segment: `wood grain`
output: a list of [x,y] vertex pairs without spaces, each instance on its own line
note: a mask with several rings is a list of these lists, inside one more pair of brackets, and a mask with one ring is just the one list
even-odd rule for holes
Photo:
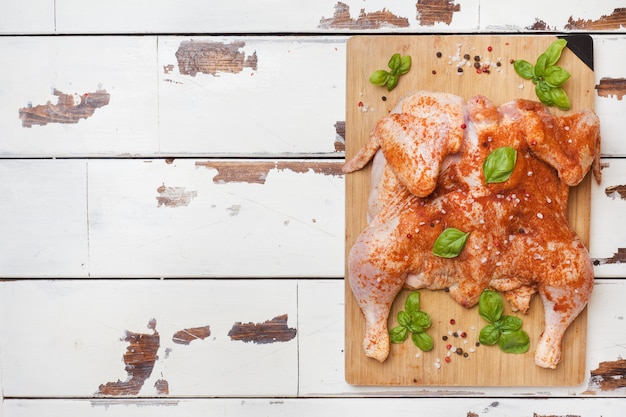
[[[536,99],[533,85],[517,76],[510,63],[510,59],[525,59],[532,62],[557,38],[550,36],[522,37],[500,36],[411,36],[369,37],[350,38],[348,45],[348,70],[346,136],[346,156],[348,160],[362,146],[377,120],[386,114],[403,95],[413,90],[443,91],[460,95],[466,99],[479,94],[487,96],[498,105],[516,98]],[[534,350],[543,326],[543,310],[538,296],[533,300],[529,314],[523,316],[524,328],[531,337],[531,349],[524,355],[503,354],[498,349],[481,346],[467,358],[455,358],[449,364],[444,362],[446,351],[442,336],[449,334],[449,319],[455,319],[459,330],[468,332],[468,344],[477,341],[478,332],[486,323],[480,319],[476,310],[464,310],[443,292],[422,291],[424,308],[435,321],[429,333],[435,339],[436,349],[422,354],[410,343],[392,346],[390,357],[382,364],[365,357],[361,345],[364,332],[363,318],[346,281],[346,378],[349,383],[360,385],[468,385],[492,386],[575,385],[582,380],[585,367],[586,309],[571,326],[564,340],[564,356],[557,370],[542,369],[534,365]],[[346,254],[366,223],[366,205],[369,192],[369,168],[346,177]],[[572,111],[594,107],[594,73],[567,49],[558,63],[573,74],[565,88],[572,100]],[[370,84],[368,79],[373,70],[385,68],[389,57],[396,52],[413,57],[413,67],[400,81],[398,88],[390,92]],[[590,181],[589,176],[583,183],[570,192],[569,221],[585,244],[589,243]],[[390,326],[395,325],[395,316],[407,294],[405,290],[399,296],[390,315]],[[475,55],[482,64],[480,74],[473,66]],[[484,72],[485,64],[489,64],[489,72]],[[555,109],[553,114],[563,114]],[[460,340],[451,343],[464,343]]]

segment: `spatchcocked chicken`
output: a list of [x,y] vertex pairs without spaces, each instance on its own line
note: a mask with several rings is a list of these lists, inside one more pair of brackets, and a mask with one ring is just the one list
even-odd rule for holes
[[[485,97],[477,96],[466,102],[460,97],[444,93],[418,92],[405,97],[390,114],[379,121],[366,144],[342,169],[347,173],[361,169],[373,158],[372,186],[368,202],[368,224],[351,248],[348,258],[348,280],[366,322],[366,333],[363,343],[365,354],[382,362],[389,355],[388,317],[392,303],[401,289],[446,289],[457,302],[468,308],[476,304],[486,287],[502,292],[515,310],[527,312],[533,294],[540,293],[544,308],[545,327],[535,353],[535,363],[541,367],[556,368],[561,358],[561,342],[566,329],[586,306],[593,287],[593,268],[586,248],[568,224],[567,214],[568,188],[580,182],[592,167],[599,183],[599,120],[592,111],[587,110],[560,117],[553,116],[541,103],[525,100],[513,100],[498,107]],[[469,234],[459,253],[446,258],[433,252],[434,242],[449,227]],[[503,177],[492,182],[486,175],[485,162],[495,151],[507,149],[510,168]]]

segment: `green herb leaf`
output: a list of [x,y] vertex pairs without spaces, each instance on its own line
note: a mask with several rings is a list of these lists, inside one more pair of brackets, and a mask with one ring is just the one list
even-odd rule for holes
[[391,343],[397,344],[402,343],[407,339],[409,333],[407,328],[403,326],[396,326],[390,330],[390,339]]
[[518,75],[525,79],[532,79],[534,76],[534,70],[533,65],[528,62],[524,60],[515,60],[513,66],[514,64],[514,69]]
[[411,321],[408,327],[409,331],[413,333],[418,333],[423,332],[431,326],[431,321],[430,317],[427,313],[420,311],[411,314]]
[[553,66],[546,68],[543,78],[549,86],[554,87],[560,87],[569,79],[571,74],[566,70],[558,66]]
[[433,253],[437,256],[445,258],[453,258],[459,255],[465,244],[470,233],[469,232],[465,233],[455,228],[447,228],[439,235],[434,244]]
[[425,352],[429,351],[433,349],[434,345],[433,339],[425,332],[420,332],[418,333],[413,333],[411,336],[413,343],[420,349]]
[[543,54],[539,55],[534,67],[534,75],[537,77],[542,77],[544,74],[546,67],[547,57],[544,52]]
[[489,324],[482,328],[479,334],[479,342],[484,345],[495,345],[498,341],[501,335],[500,330],[493,324]]
[[408,56],[403,56],[400,61],[400,65],[397,72],[399,76],[400,75],[406,74],[409,70],[411,66],[412,61],[410,56],[406,55]]
[[405,302],[405,311],[410,315],[412,315],[420,310],[420,294],[418,291],[414,291],[410,293]]
[[535,91],[537,96],[542,103],[548,106],[553,106],[554,104],[551,91],[553,89],[543,80],[538,81],[535,86]]
[[411,324],[411,316],[407,312],[400,310],[397,315],[397,319],[398,323],[402,326],[407,327]]
[[545,63],[546,67],[553,66],[560,58],[562,51],[568,42],[564,39],[560,39],[555,41],[548,47],[544,53],[546,57],[546,61]]
[[398,53],[394,54],[393,54],[388,63],[389,68],[392,70],[392,73],[397,73],[399,68],[400,68],[401,62],[401,55]]
[[569,110],[571,106],[570,100],[565,92],[562,88],[558,87],[559,88],[552,88],[550,91],[551,99],[555,106],[562,110]]
[[381,86],[386,84],[390,76],[390,72],[383,70],[377,70],[370,76],[369,80],[372,84],[379,85]]
[[399,80],[399,75],[395,74],[391,73],[387,82],[387,89],[388,91],[392,91],[397,85]]
[[523,353],[527,352],[530,346],[530,339],[528,335],[525,331],[521,329],[513,332],[503,332],[499,339],[498,344],[501,350],[507,353]]
[[509,332],[513,332],[519,330],[522,326],[522,320],[519,318],[514,316],[504,315],[498,322],[498,326],[500,330],[504,333]]
[[499,294],[492,290],[484,290],[479,299],[479,315],[489,323],[494,323],[500,319],[502,315],[503,309],[503,303],[501,298]]
[[500,147],[491,152],[484,161],[483,166],[483,172],[487,183],[498,183],[506,181],[511,175],[515,166],[517,157],[517,151],[511,147]]

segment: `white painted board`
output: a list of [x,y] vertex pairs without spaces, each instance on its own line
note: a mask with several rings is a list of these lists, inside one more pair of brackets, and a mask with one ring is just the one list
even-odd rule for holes
[[[0,369],[4,397],[102,397],[100,386],[107,383],[126,382],[129,377],[124,357],[131,343],[123,340],[128,332],[150,335],[155,332],[146,326],[154,319],[154,328],[160,337],[152,371],[139,385],[140,391],[131,397],[153,397],[163,395],[154,387],[158,380],[168,386],[169,397],[200,396],[295,396],[297,392],[297,334],[289,340],[270,343],[260,343],[231,340],[229,333],[235,323],[261,323],[287,314],[287,328],[297,329],[297,284],[295,280],[258,280],[254,281],[210,280],[197,281],[183,280],[115,280],[79,281],[63,280],[58,281],[17,281],[0,283]],[[176,343],[172,337],[182,329],[210,326],[210,335],[204,339],[193,340],[187,345]]]

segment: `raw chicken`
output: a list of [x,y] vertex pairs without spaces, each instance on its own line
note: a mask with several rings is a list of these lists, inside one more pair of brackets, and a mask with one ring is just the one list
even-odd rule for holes
[[[544,305],[545,327],[535,353],[535,363],[541,367],[556,368],[561,358],[561,342],[565,331],[587,304],[593,287],[593,269],[587,250],[568,224],[567,215],[568,188],[579,183],[592,166],[599,183],[599,121],[595,114],[588,110],[561,117],[552,116],[543,104],[525,100],[515,100],[498,107],[483,96],[472,97],[466,104],[461,97],[442,93],[419,92],[404,98],[389,115],[378,122],[368,142],[343,168],[346,173],[361,169],[373,158],[372,187],[368,203],[368,225],[351,248],[348,259],[349,284],[367,323],[363,345],[366,355],[383,362],[389,354],[388,316],[394,299],[402,288],[448,289],[451,296],[464,307],[475,306],[483,289],[490,288],[502,292],[514,308],[526,313],[532,296],[538,292]],[[486,184],[482,165],[490,152],[502,147],[512,147],[518,152],[512,175],[503,182]],[[460,254],[452,259],[433,254],[433,242],[450,226],[470,234]]]

